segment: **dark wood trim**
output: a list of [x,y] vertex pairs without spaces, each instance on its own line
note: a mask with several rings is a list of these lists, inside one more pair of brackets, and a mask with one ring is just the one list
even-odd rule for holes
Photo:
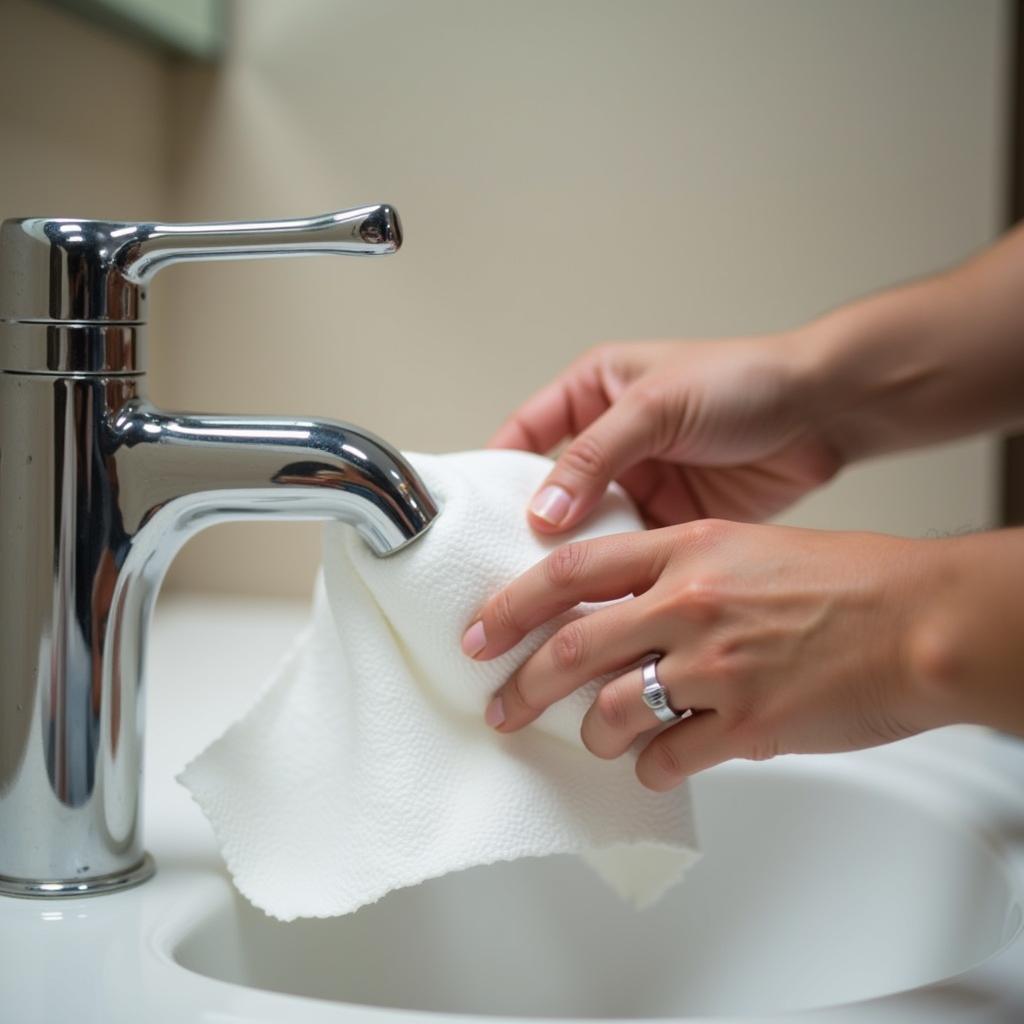
[[[1007,200],[1007,223],[1012,224],[1024,219],[1024,0],[1016,0],[1011,5],[1012,27],[1012,45],[1010,79],[1008,149],[1009,165]],[[1002,447],[1001,519],[1004,525],[1024,525],[1024,433],[1005,438]]]

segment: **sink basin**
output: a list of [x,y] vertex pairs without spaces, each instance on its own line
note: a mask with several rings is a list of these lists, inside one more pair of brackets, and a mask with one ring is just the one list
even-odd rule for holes
[[0,897],[0,1021],[21,1024],[200,1024],[454,1024],[472,1019],[675,1019],[782,1024],[1020,1024],[1024,1019],[1024,744],[975,727],[944,730],[885,748],[834,757],[781,758],[767,764],[731,763],[693,780],[705,857],[662,903],[641,913],[629,909],[576,858],[534,859],[466,871],[393,894],[349,917],[281,924],[250,907],[233,889],[205,819],[173,775],[239,714],[307,616],[305,602],[180,598],[160,601],[151,637],[145,808],[147,845],[157,862],[157,876],[139,888],[98,898],[36,901]]
[[657,907],[638,913],[625,905],[573,857],[543,858],[474,869],[396,893],[349,917],[282,924],[234,897],[182,938],[173,955],[183,967],[238,984],[350,1003],[466,1014],[538,1017],[664,1017],[779,1013],[873,998],[950,977],[986,959],[1010,942],[1020,926],[1021,912],[1007,868],[979,838],[883,778],[871,779],[793,763],[777,766],[731,765],[709,773],[694,785],[705,856],[682,885]]

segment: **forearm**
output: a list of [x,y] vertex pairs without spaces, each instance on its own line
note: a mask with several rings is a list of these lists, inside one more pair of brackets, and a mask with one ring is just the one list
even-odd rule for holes
[[1017,228],[984,252],[951,271],[850,304],[807,325],[793,336],[807,386],[806,402],[826,437],[845,461],[1024,423],[1024,228]]
[[930,725],[963,722],[985,725],[1024,736],[1024,600],[1024,529],[983,533],[936,541],[915,542],[931,546],[934,572],[928,574],[908,638],[907,661],[925,715],[933,716]]

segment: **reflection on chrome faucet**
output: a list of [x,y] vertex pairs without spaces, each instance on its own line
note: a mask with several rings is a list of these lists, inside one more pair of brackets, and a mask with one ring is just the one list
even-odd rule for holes
[[438,511],[415,472],[392,447],[367,432],[337,421],[170,413],[155,408],[145,399],[145,286],[157,270],[173,261],[324,253],[379,254],[396,251],[402,239],[397,214],[388,206],[374,206],[305,220],[209,225],[124,224],[47,219],[5,221],[0,230],[0,561],[0,648],[5,652],[0,689],[0,892],[28,896],[78,895],[116,890],[148,878],[154,868],[142,845],[140,805],[144,727],[143,679],[148,621],[165,570],[186,539],[207,525],[239,519],[335,519],[351,523],[376,555],[386,556],[423,534]]

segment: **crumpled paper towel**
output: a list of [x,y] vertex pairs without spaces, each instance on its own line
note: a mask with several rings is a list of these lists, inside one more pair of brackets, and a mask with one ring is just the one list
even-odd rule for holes
[[[563,853],[579,853],[623,898],[640,907],[654,902],[698,856],[687,787],[663,795],[643,789],[634,774],[635,752],[609,762],[589,754],[579,738],[579,725],[601,681],[595,681],[556,705],[518,734],[500,735],[485,725],[482,715],[490,695],[567,617],[554,621],[493,662],[476,663],[461,654],[459,638],[483,600],[564,541],[541,539],[527,525],[523,507],[552,466],[546,458],[516,451],[480,451],[437,456],[408,455],[443,511],[426,535],[389,558],[377,559],[347,525],[328,524],[323,533],[323,569],[316,583],[311,623],[298,639],[255,706],[187,766],[179,777],[210,820],[235,884],[252,903],[280,920],[346,914],[393,891],[453,871],[515,858]],[[625,493],[613,486],[575,539],[643,528]]]

